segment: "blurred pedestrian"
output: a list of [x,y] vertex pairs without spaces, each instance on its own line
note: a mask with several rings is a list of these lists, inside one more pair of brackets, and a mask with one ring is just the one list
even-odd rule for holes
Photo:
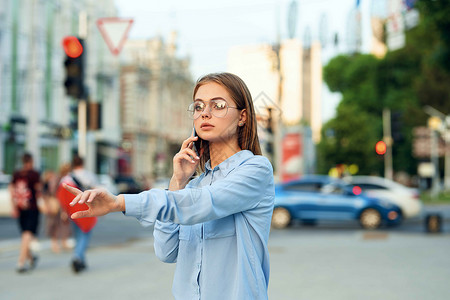
[[17,265],[17,272],[23,273],[31,269],[35,268],[38,258],[37,256],[33,254],[30,247],[33,240],[36,236],[38,231],[39,219],[38,199],[41,191],[40,175],[33,167],[33,158],[31,154],[25,153],[22,158],[22,168],[14,173],[9,188],[12,200],[13,214],[13,218],[18,218],[18,222],[21,232],[21,241],[20,252]]
[[[207,74],[197,82],[189,111],[199,137],[193,135],[183,142],[180,151],[173,157],[173,173],[168,190],[153,189],[134,195],[121,195],[115,196],[104,189],[82,191],[66,186],[76,196],[70,205],[87,204],[89,208],[71,215],[73,219],[102,215],[115,211],[122,211],[128,216],[135,216],[143,226],[154,225],[154,245],[156,255],[164,262],[177,263],[172,291],[176,299],[268,299],[269,259],[267,246],[274,200],[273,170],[270,163],[261,153],[257,132],[256,117],[250,93],[244,82],[237,76],[229,73]],[[198,166],[202,173],[190,181]],[[200,142],[197,154],[193,148],[194,142]]]
[[42,192],[43,198],[46,204],[46,229],[48,237],[51,239],[51,248],[54,253],[59,253],[61,249],[66,250],[70,249],[68,242],[68,240],[71,234],[71,222],[66,212],[62,209],[56,196],[56,192],[60,179],[68,174],[71,169],[70,164],[64,164],[60,167],[59,176],[52,171],[46,171],[43,175],[43,188]]
[[[75,273],[79,273],[87,268],[86,257],[86,252],[89,246],[92,231],[97,221],[97,217],[93,217],[82,220],[74,220],[72,228],[73,230],[76,243],[71,264],[72,269]],[[72,172],[68,174],[61,179],[60,183],[75,187],[80,190],[85,190],[99,186],[95,176],[95,175],[84,168],[84,161],[80,156],[76,155],[72,161]],[[62,206],[69,215],[77,211],[88,208],[86,205],[78,205],[75,207],[70,207],[69,204],[74,197],[69,193],[60,185],[57,192],[57,196]]]

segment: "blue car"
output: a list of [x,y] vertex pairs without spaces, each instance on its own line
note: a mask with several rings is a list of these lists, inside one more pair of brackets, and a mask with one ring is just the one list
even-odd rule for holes
[[291,224],[292,220],[298,220],[305,224],[314,224],[318,221],[325,220],[357,220],[364,229],[375,229],[379,227],[383,224],[390,225],[395,225],[400,223],[402,219],[400,208],[396,205],[382,199],[369,197],[340,180],[323,175],[315,175],[313,176],[306,176],[300,179],[275,186],[275,202],[272,220],[272,227],[277,228],[284,228]]

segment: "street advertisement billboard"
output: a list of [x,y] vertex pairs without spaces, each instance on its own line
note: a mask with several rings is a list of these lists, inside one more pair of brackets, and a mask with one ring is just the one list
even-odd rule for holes
[[282,141],[282,158],[281,179],[283,182],[298,178],[302,175],[303,163],[303,136],[302,132],[292,132],[284,134]]

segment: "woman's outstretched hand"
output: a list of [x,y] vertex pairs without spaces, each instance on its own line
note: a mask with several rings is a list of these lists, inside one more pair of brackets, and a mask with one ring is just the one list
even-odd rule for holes
[[174,156],[173,161],[173,175],[170,182],[169,189],[172,190],[176,190],[184,188],[184,187],[190,178],[194,173],[200,161],[200,157],[203,153],[203,149],[198,149],[199,153],[200,151],[199,157],[192,148],[193,144],[198,138],[192,135],[183,142],[180,151]]
[[81,204],[86,203],[88,207],[88,210],[80,211],[73,213],[70,218],[74,219],[88,217],[102,216],[112,212],[123,211],[125,210],[125,206],[124,199],[123,195],[116,196],[112,194],[105,189],[101,188],[97,189],[87,190],[83,192],[76,188],[70,186],[66,184],[62,184],[64,188],[71,193],[76,196],[71,202],[70,205],[73,206],[78,203]]

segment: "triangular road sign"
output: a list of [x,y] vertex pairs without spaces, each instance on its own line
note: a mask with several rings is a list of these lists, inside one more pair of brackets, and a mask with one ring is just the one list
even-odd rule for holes
[[129,32],[133,23],[133,19],[119,18],[100,18],[96,22],[101,34],[108,46],[112,54],[117,55],[119,54],[127,38]]

